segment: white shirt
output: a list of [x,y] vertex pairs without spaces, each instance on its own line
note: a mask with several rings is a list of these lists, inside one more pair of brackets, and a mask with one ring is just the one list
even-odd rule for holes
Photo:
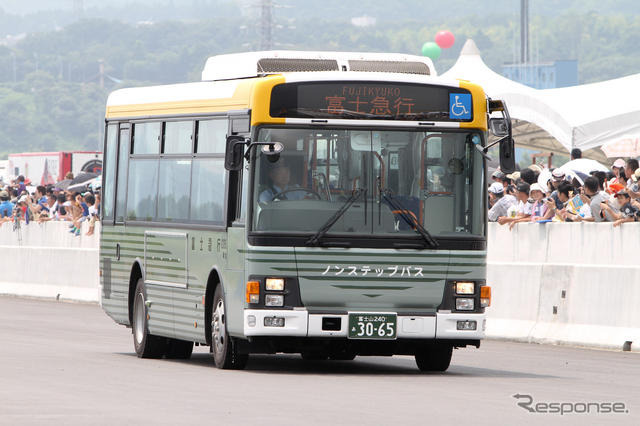
[[507,194],[500,198],[489,211],[488,216],[488,220],[493,222],[497,221],[499,217],[507,216],[509,207],[516,204],[516,200],[514,196]]
[[517,209],[518,214],[523,215],[531,215],[532,209],[532,203],[520,201],[518,203],[518,211]]

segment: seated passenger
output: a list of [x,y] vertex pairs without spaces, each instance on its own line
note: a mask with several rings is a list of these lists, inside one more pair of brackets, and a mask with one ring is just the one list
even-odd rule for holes
[[268,188],[260,193],[259,198],[259,203],[270,203],[278,195],[277,199],[284,200],[300,200],[305,198],[306,190],[295,184],[290,184],[291,176],[290,170],[288,166],[285,162],[284,158],[280,158],[277,162],[273,163],[266,162],[268,170],[268,175],[270,182]]

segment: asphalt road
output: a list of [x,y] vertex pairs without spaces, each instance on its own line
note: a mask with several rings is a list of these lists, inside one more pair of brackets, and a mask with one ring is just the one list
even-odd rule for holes
[[[149,425],[168,424],[266,425],[347,424],[352,425],[519,424],[640,424],[640,354],[552,346],[485,341],[480,349],[470,348],[456,351],[450,369],[445,374],[419,374],[411,357],[359,357],[354,361],[307,362],[294,355],[252,357],[245,371],[223,371],[215,369],[206,347],[197,348],[189,361],[143,360],[135,357],[130,330],[115,324],[95,305],[0,297],[0,425],[60,424]],[[595,413],[597,403],[625,403],[623,414]],[[586,407],[590,413],[532,413],[516,404],[529,402],[529,398],[521,395],[530,395],[532,409],[537,407],[542,411],[583,411]],[[579,403],[593,403],[587,407]]]

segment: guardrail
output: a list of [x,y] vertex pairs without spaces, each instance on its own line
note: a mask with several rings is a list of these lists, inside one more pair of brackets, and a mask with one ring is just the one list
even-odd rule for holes
[[41,297],[95,302],[99,300],[99,242],[100,224],[96,223],[94,235],[86,236],[89,224],[84,222],[81,234],[77,236],[70,233],[69,222],[45,222],[40,224],[32,222],[28,225],[21,223],[19,229],[14,229],[13,223],[3,223],[0,227],[0,294]]
[[[487,282],[492,286],[493,300],[488,312],[487,336],[493,338],[543,343],[566,344],[625,350],[640,351],[640,224],[629,223],[614,229],[611,224],[580,223],[552,224],[518,224],[512,232],[506,227],[490,222],[488,230],[489,241]],[[9,294],[95,302],[99,300],[99,223],[93,236],[85,236],[88,225],[84,224],[81,236],[69,234],[68,222],[47,222],[42,224],[32,223],[15,231],[11,222],[0,225],[0,294]]]
[[489,244],[487,282],[492,286],[493,300],[488,312],[487,333],[489,337],[519,340],[530,342],[579,345],[624,350],[640,351],[640,257],[640,224],[630,223],[615,228],[609,223],[572,223],[518,224],[511,232],[506,226],[490,223],[488,237]]

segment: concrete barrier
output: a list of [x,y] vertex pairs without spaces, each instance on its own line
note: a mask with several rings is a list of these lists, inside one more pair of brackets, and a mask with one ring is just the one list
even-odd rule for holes
[[[493,290],[492,306],[488,309],[487,336],[493,338],[543,343],[566,344],[640,351],[640,224],[630,223],[614,229],[611,224],[578,223],[556,224],[519,224],[512,230],[491,222],[488,228],[489,241],[487,279]],[[76,237],[68,232],[68,222],[48,222],[43,224],[32,223],[14,231],[12,223],[0,225],[0,294],[54,298],[95,302],[99,300],[99,223],[93,236],[85,236],[88,224],[83,225],[82,235]]]
[[23,296],[41,297],[94,302],[99,300],[99,241],[100,223],[96,224],[95,233],[91,236],[85,236],[88,229],[88,223],[83,224],[81,235],[77,236],[70,233],[69,222],[47,222],[40,224],[32,222],[28,225],[22,223],[19,229],[14,229],[12,222],[0,225],[0,294],[9,294]]
[[581,223],[551,224],[519,224],[511,232],[506,226],[490,223],[489,228],[488,275],[487,280],[493,291],[492,305],[488,312],[487,333],[489,337],[544,343],[580,345],[612,349],[640,351],[640,261],[640,224],[632,223],[615,228],[610,224]]

